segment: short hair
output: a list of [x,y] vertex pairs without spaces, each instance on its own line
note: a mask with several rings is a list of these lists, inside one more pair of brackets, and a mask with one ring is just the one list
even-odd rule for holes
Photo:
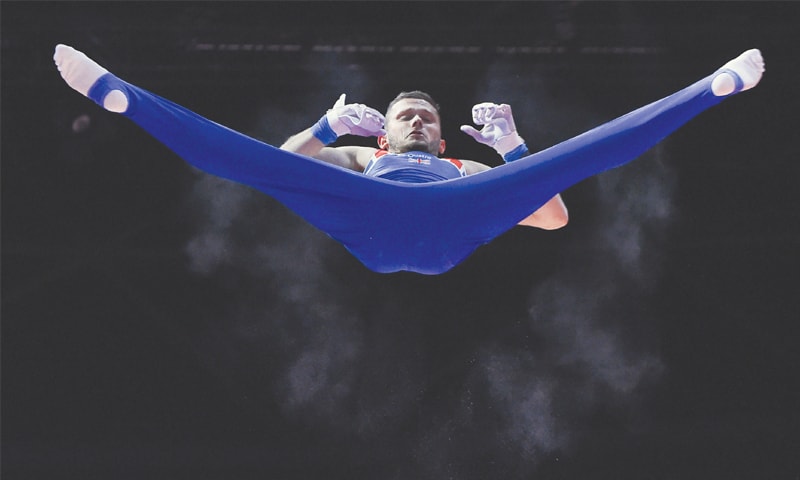
[[400,92],[389,104],[386,110],[386,114],[391,109],[394,104],[401,100],[410,98],[423,100],[433,106],[440,119],[441,117],[441,110],[439,104],[428,93],[418,90],[408,91]]

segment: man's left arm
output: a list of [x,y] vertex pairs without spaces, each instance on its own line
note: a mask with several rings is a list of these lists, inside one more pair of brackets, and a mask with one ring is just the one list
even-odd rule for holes
[[533,213],[518,223],[518,225],[535,227],[547,230],[555,230],[564,227],[568,222],[568,211],[561,197],[558,193]]
[[[528,149],[523,138],[517,133],[510,105],[486,102],[473,106],[473,123],[484,126],[480,131],[469,125],[461,125],[461,130],[479,142],[490,146],[502,156],[505,162],[510,162],[528,155]],[[559,193],[530,215],[521,221],[518,225],[535,227],[550,230],[562,228],[568,223],[568,211]],[[464,161],[469,175],[491,168],[478,162]]]

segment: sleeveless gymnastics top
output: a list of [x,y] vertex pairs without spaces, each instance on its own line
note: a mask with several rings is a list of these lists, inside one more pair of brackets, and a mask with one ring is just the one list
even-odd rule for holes
[[408,183],[424,183],[452,179],[466,176],[466,170],[463,164],[458,159],[440,158],[427,152],[414,151],[396,154],[390,153],[385,150],[378,150],[373,156],[364,171],[365,175]]

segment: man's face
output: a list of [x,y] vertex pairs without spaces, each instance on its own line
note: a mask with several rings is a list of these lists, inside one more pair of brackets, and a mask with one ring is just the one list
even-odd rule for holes
[[392,153],[402,153],[410,151],[421,151],[437,155],[443,153],[445,144],[441,137],[441,127],[439,115],[433,106],[421,99],[407,98],[398,101],[387,111],[385,126],[386,136],[378,139],[380,146]]

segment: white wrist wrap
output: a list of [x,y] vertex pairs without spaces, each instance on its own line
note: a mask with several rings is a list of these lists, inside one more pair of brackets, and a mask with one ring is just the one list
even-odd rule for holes
[[509,134],[499,138],[492,147],[502,156],[513,150],[519,146],[524,143],[524,139],[518,135],[518,134],[515,130]]

